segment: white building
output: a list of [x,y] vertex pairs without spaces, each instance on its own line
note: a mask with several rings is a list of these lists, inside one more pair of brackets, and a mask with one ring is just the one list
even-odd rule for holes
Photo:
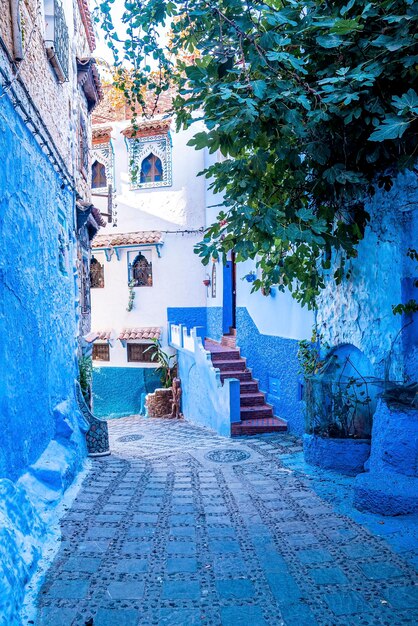
[[[203,314],[206,303],[205,269],[193,251],[194,245],[201,240],[205,219],[205,179],[197,175],[204,167],[204,154],[186,145],[193,133],[189,131],[175,132],[173,122],[160,113],[150,121],[140,121],[135,133],[124,107],[115,113],[108,104],[99,110],[93,132],[92,181],[94,203],[110,221],[93,242],[93,256],[91,266],[92,331],[95,372],[94,378],[95,410],[102,415],[120,415],[138,412],[141,405],[141,394],[155,388],[155,364],[150,362],[151,351],[146,351],[152,339],[158,338],[166,351],[167,347],[167,318],[180,315],[183,320],[185,310],[198,308]],[[200,321],[195,315],[190,322],[195,324]]]

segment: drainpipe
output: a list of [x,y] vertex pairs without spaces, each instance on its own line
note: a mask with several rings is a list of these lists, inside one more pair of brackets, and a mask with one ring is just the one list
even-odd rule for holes
[[16,61],[23,61],[23,51],[20,19],[19,0],[10,0],[10,9],[12,24],[13,53],[14,59]]

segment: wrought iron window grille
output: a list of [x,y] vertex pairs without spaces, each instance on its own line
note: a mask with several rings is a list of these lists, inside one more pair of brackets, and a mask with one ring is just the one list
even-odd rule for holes
[[45,5],[45,15],[46,31],[45,46],[47,56],[51,64],[60,83],[69,81],[69,37],[62,3],[58,0],[46,0]]
[[128,264],[128,283],[132,282],[134,287],[141,287],[146,286],[150,287],[153,285],[152,266],[152,262],[148,261],[143,254],[139,253],[136,257],[133,262]]

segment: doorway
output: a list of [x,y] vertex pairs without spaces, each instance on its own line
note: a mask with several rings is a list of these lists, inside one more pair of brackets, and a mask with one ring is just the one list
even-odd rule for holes
[[235,253],[231,252],[231,259],[227,261],[223,268],[223,327],[222,325],[223,334],[229,334],[232,330],[236,328],[236,272]]

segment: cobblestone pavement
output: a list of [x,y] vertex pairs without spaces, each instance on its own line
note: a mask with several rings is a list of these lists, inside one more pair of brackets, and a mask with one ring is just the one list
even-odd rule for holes
[[283,464],[282,459],[301,453],[298,440],[286,434],[229,441],[182,421],[146,420],[139,418],[126,418],[109,422],[112,456],[94,460],[93,467],[72,507],[62,522],[63,543],[40,591],[38,625],[147,626],[277,626],[361,626],[418,624],[418,591],[416,571],[381,538],[339,511],[310,488],[309,478]]

